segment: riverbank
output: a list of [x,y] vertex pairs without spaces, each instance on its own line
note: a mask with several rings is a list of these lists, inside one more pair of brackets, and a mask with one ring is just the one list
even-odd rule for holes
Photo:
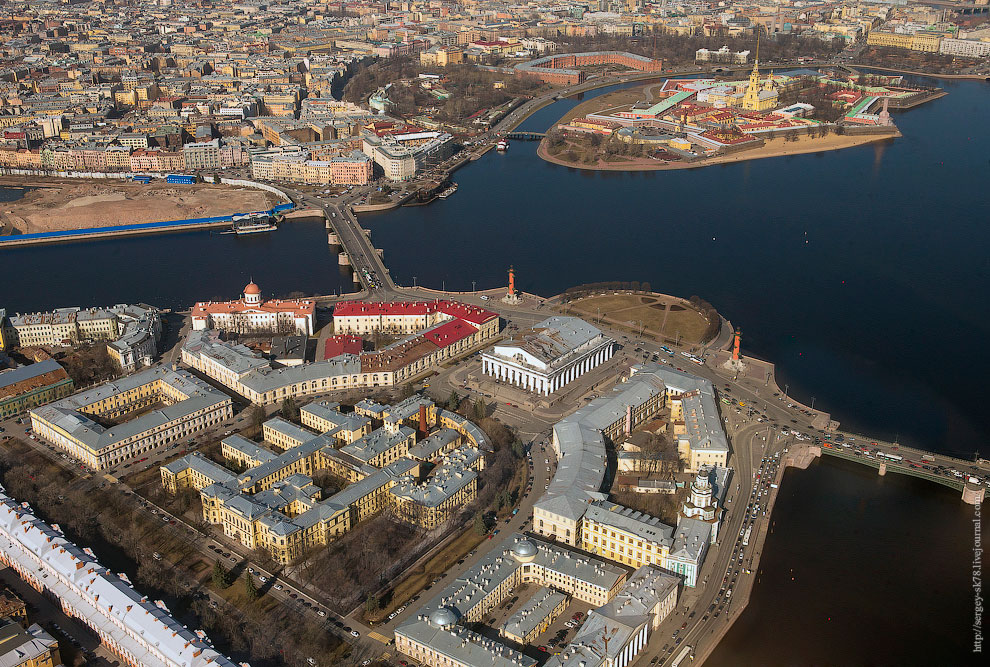
[[[235,214],[221,216],[143,223],[138,224],[70,229],[24,234],[16,234],[0,236],[0,248],[24,246],[106,238],[155,234],[182,231],[190,231],[217,228],[225,228],[231,226]],[[273,216],[291,210],[296,205],[290,203],[279,205],[263,212],[268,215]]]
[[621,163],[608,163],[601,160],[592,164],[569,162],[547,153],[545,140],[541,142],[536,155],[548,162],[562,166],[589,171],[660,171],[694,169],[767,158],[834,151],[873,143],[882,142],[901,137],[901,133],[895,129],[891,133],[860,135],[833,135],[823,138],[814,138],[799,135],[795,141],[786,141],[782,136],[765,142],[763,146],[746,151],[689,162],[663,163],[647,158],[637,158]]
[[766,540],[773,527],[773,510],[785,472],[791,466],[805,471],[817,457],[821,457],[821,448],[802,444],[793,446],[782,456],[768,492],[765,515],[752,526],[756,530],[750,535],[748,547],[744,549],[748,554],[749,574],[742,576],[734,587],[731,601],[726,610],[725,624],[720,626],[706,642],[702,643],[694,658],[697,665],[703,665],[709,656],[719,647],[724,637],[732,628],[747,608],[754,589],[759,582],[762,572],[760,568],[760,557],[763,552]]
[[[22,234],[36,234],[159,223],[163,221],[200,220],[270,209],[277,203],[273,195],[258,189],[209,184],[179,185],[157,182],[145,185],[121,182],[69,181],[62,179],[41,179],[30,182],[31,188],[23,197],[8,204],[0,215],[0,225],[3,235]],[[21,180],[18,185],[28,185]]]
[[960,74],[941,74],[894,68],[865,64],[847,64],[845,68],[858,68],[888,72],[905,75],[912,75],[940,79],[965,80],[990,81],[990,77],[986,75]]

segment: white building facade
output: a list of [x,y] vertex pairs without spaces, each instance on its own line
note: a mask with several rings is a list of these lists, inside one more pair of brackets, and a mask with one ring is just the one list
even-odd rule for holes
[[551,317],[538,325],[521,339],[494,346],[493,350],[482,355],[483,372],[498,380],[538,394],[550,395],[611,358],[614,354],[615,342],[595,327],[577,318],[567,317]]

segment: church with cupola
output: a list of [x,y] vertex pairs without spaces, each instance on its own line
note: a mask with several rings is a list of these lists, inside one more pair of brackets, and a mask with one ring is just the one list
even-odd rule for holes
[[702,465],[690,487],[690,495],[685,500],[679,513],[679,518],[689,518],[708,523],[711,527],[711,542],[716,543],[722,510],[718,503],[717,498],[724,495],[724,486],[727,482],[728,474],[728,468],[715,468]]
[[231,333],[248,334],[314,335],[315,300],[279,299],[263,300],[260,287],[252,281],[244,288],[242,298],[233,301],[219,302],[197,302],[191,312],[193,330],[214,329]]

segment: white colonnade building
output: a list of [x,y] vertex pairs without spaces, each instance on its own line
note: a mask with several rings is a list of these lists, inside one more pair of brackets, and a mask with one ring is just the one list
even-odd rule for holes
[[549,395],[563,387],[612,357],[614,353],[615,341],[590,324],[578,318],[554,316],[543,321],[519,339],[512,339],[494,347],[482,355],[483,372],[501,381],[538,394]]

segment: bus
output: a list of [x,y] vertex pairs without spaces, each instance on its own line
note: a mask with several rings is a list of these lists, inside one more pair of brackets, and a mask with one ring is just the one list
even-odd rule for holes
[[891,454],[877,450],[876,454],[877,458],[899,462],[903,460],[902,456],[894,454]]
[[744,546],[748,546],[751,535],[752,529],[752,525],[746,528],[743,536],[742,545]]
[[693,651],[692,647],[686,644],[682,649],[677,655],[669,667],[677,667],[683,663],[690,655],[693,661],[693,655],[691,655]]

